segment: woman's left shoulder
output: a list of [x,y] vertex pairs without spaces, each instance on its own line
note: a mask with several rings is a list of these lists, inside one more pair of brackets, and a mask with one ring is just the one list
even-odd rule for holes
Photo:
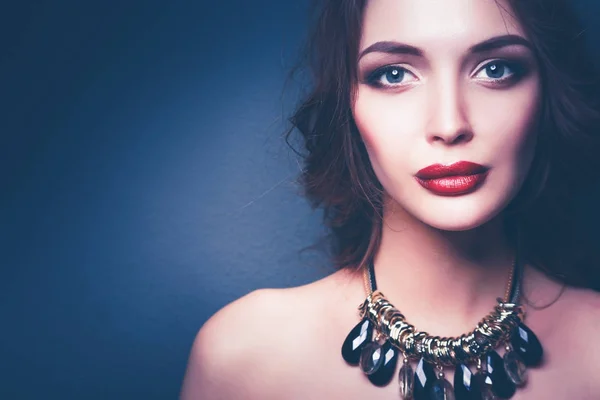
[[578,370],[583,372],[585,381],[592,385],[596,393],[600,393],[600,382],[596,375],[600,367],[600,323],[600,293],[589,289],[567,287],[562,297],[561,306],[557,311],[555,323],[561,327],[560,332],[565,349],[577,362]]
[[550,380],[568,382],[576,395],[570,398],[589,399],[595,398],[600,391],[600,381],[597,377],[597,372],[600,368],[600,312],[600,293],[587,289],[568,286],[556,285],[551,292],[556,301],[539,303],[535,313],[541,329],[540,334],[547,362],[546,369],[551,376]]
[[597,337],[600,337],[600,292],[589,289],[570,287],[566,287],[563,297],[561,311],[572,317],[573,328],[577,330],[584,329]]
[[[600,392],[600,381],[597,377],[597,372],[600,368],[600,343],[597,339],[600,335],[600,293],[587,289],[566,285],[562,282],[549,276],[538,270],[530,268],[527,272],[522,294],[525,313],[525,323],[535,334],[543,346],[544,360],[540,368],[532,370],[532,382],[539,383],[530,387],[533,398],[548,398],[597,399]],[[545,393],[544,396],[532,393]]]
[[[557,333],[569,342],[577,341],[577,336],[582,338],[592,335],[600,338],[600,292],[585,288],[567,285],[536,270],[530,269],[528,277],[532,283],[525,288],[526,307],[536,311],[546,328],[551,332]],[[594,340],[592,344],[600,348],[600,341],[597,345]]]

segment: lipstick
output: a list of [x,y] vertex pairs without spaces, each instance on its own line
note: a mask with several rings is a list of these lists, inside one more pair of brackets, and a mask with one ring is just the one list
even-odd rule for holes
[[434,164],[419,170],[415,176],[417,182],[426,189],[437,195],[446,196],[453,196],[471,193],[479,187],[487,177],[488,168],[475,163],[464,161],[460,161],[449,165]]

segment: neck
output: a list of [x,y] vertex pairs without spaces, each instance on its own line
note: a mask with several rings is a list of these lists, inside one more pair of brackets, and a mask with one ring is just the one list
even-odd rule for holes
[[504,297],[514,257],[514,251],[506,240],[502,221],[499,217],[473,230],[454,232],[440,230],[427,225],[406,213],[399,213],[384,213],[381,243],[374,258],[377,287],[417,328],[441,335],[459,334],[470,328],[493,308],[498,297]]

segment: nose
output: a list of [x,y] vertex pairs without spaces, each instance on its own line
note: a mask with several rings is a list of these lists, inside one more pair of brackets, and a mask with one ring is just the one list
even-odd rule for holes
[[472,141],[474,134],[467,117],[466,100],[460,89],[458,83],[447,79],[431,87],[429,107],[429,117],[426,129],[426,138],[429,143],[436,144],[455,145]]

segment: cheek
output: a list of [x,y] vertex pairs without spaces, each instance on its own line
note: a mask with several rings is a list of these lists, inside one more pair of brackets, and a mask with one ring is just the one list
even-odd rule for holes
[[514,174],[521,175],[526,174],[532,160],[537,136],[537,123],[539,112],[539,90],[537,81],[533,80],[521,87],[491,96],[476,96],[473,100],[473,115],[477,117],[477,122],[474,127],[475,134],[485,140],[490,162],[497,165],[512,169]]
[[399,166],[406,161],[414,136],[411,132],[417,131],[413,126],[417,120],[414,116],[416,102],[410,103],[411,96],[408,92],[400,96],[390,96],[374,93],[371,89],[366,88],[360,90],[352,111],[355,122],[373,164],[382,164]]

